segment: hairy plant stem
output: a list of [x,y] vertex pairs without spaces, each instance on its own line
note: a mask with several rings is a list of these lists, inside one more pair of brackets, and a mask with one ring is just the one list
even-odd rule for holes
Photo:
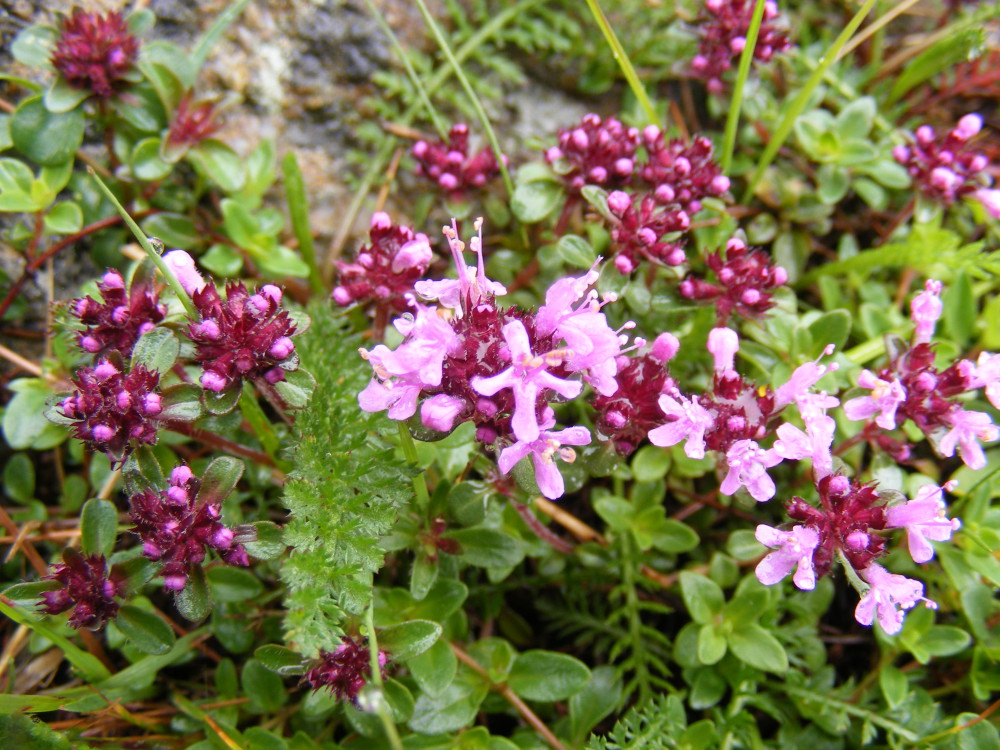
[[746,42],[739,61],[738,71],[731,98],[725,125],[724,141],[720,166],[723,173],[728,174],[731,167],[740,113],[743,97],[743,90],[750,71],[757,40],[765,9],[765,0],[756,0],[756,2],[748,31],[746,35]]
[[194,427],[186,422],[169,420],[162,423],[165,428],[198,441],[210,447],[225,451],[277,469],[275,461],[266,453],[235,442],[222,437],[206,430]]
[[644,704],[651,698],[652,694],[646,656],[645,643],[642,633],[642,627],[638,596],[636,589],[636,552],[635,543],[630,532],[625,532],[620,537],[621,564],[623,582],[620,588],[624,591],[628,618],[628,631],[632,646],[635,677],[639,690],[639,703]]

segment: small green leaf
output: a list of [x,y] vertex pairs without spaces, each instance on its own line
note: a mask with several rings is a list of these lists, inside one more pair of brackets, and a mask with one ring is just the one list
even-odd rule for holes
[[809,354],[814,358],[820,356],[827,345],[832,344],[836,347],[836,351],[841,351],[846,343],[850,332],[852,323],[851,314],[846,310],[832,310],[822,315],[809,325],[809,330],[814,346],[813,351]]
[[207,139],[192,149],[187,153],[187,158],[194,162],[202,172],[219,186],[225,193],[232,193],[238,191],[244,186],[246,179],[246,172],[243,158],[223,142],[213,139]]
[[308,372],[302,369],[285,373],[285,379],[275,384],[275,388],[290,409],[301,409],[308,405],[316,386],[315,378]]
[[526,183],[517,187],[511,199],[511,209],[514,215],[523,223],[530,224],[539,222],[553,212],[562,200],[564,195],[561,185],[555,182],[539,181]]
[[874,124],[877,113],[877,106],[873,97],[865,96],[855,100],[842,109],[836,118],[836,126],[842,138],[863,138],[867,136]]
[[241,393],[241,388],[237,384],[233,384],[220,392],[216,392],[208,390],[204,390],[202,396],[203,403],[207,412],[213,415],[222,415],[229,414],[235,408],[239,401]]
[[625,532],[631,528],[634,511],[632,504],[622,498],[611,496],[606,496],[598,499],[594,502],[594,509],[610,528],[618,532]]
[[971,339],[974,333],[977,320],[977,299],[969,275],[964,270],[960,270],[941,295],[943,306],[943,316],[946,329],[959,348],[964,348]]
[[564,654],[541,650],[531,650],[521,654],[516,658],[508,679],[508,686],[517,694],[525,699],[549,702],[568,698],[583,689],[590,679],[591,675],[590,670],[578,659]]
[[655,481],[664,478],[671,465],[671,459],[669,451],[657,446],[647,445],[638,450],[632,460],[631,466],[634,479],[639,482]]
[[218,277],[229,278],[237,276],[243,267],[243,257],[232,246],[220,243],[211,246],[207,252],[199,258],[200,265]]
[[208,590],[204,569],[200,566],[196,566],[191,572],[183,589],[177,592],[174,599],[175,605],[183,617],[192,622],[199,622],[207,617],[211,612],[213,603]]
[[762,555],[766,550],[765,546],[756,540],[754,532],[748,529],[740,529],[732,532],[727,543],[727,552],[734,558],[739,561],[745,561],[752,560]]
[[615,669],[609,666],[599,666],[592,671],[590,681],[585,687],[570,698],[569,706],[572,746],[579,747],[589,732],[621,702],[623,687]]
[[147,8],[139,8],[130,13],[126,18],[126,22],[130,33],[136,36],[141,36],[149,32],[155,24],[156,20],[155,14]]
[[88,88],[79,88],[71,86],[61,75],[55,80],[50,88],[44,93],[44,105],[51,113],[62,113],[71,111],[92,94]]
[[241,541],[250,556],[259,560],[272,560],[278,558],[284,551],[286,547],[284,542],[281,528],[272,522],[266,521],[255,521],[247,526],[255,536],[253,540]]
[[573,234],[566,234],[559,239],[556,245],[556,251],[561,259],[570,266],[581,268],[590,268],[595,262],[597,255],[590,243],[583,238]]
[[154,327],[140,336],[134,347],[132,355],[132,367],[142,364],[149,370],[158,372],[162,376],[170,371],[178,357],[180,345],[176,335],[166,327]]
[[424,652],[437,642],[442,632],[442,627],[437,623],[426,620],[412,620],[385,629],[379,635],[379,646],[390,654],[394,660],[406,661]]
[[244,692],[250,699],[249,709],[256,713],[272,713],[280,708],[288,700],[281,677],[271,671],[256,659],[250,659],[244,664],[241,676],[241,682]]
[[166,162],[160,157],[160,150],[161,142],[159,137],[149,137],[138,142],[132,152],[131,161],[132,172],[136,178],[146,181],[154,181],[163,179],[172,171],[173,165]]
[[118,514],[116,508],[111,502],[98,498],[93,498],[85,503],[82,508],[80,520],[81,540],[81,548],[84,553],[102,555],[106,557],[110,556],[117,539]]
[[850,187],[850,175],[846,169],[829,164],[824,164],[819,169],[816,176],[817,188],[817,196],[822,203],[832,206],[840,202],[847,193]]
[[612,214],[608,206],[608,193],[603,189],[595,185],[584,185],[581,191],[582,197],[600,213],[602,217],[609,221],[618,221],[617,217]]
[[217,566],[209,568],[206,572],[207,582],[213,599],[220,602],[248,602],[257,597],[263,590],[263,586],[260,580],[252,573],[246,570],[230,566]]
[[445,536],[458,542],[461,548],[459,555],[462,560],[477,567],[496,568],[509,567],[517,564],[524,558],[524,551],[520,542],[509,535],[492,529],[482,528],[474,528],[447,532]]
[[50,26],[36,24],[24,28],[15,38],[11,44],[10,49],[11,56],[18,62],[28,67],[47,70],[52,70],[51,58],[55,43],[59,36],[58,30]]
[[688,571],[681,571],[680,578],[683,598],[686,606],[694,621],[703,625],[711,623],[723,610],[725,601],[722,589],[712,580],[704,576]]
[[163,400],[163,408],[158,417],[165,420],[170,419],[182,421],[194,421],[202,415],[201,395],[202,389],[198,386],[186,383],[168,387],[161,392]]
[[11,117],[11,137],[16,148],[32,161],[44,166],[61,165],[72,160],[83,139],[85,123],[84,113],[80,108],[63,113],[54,113],[47,110],[41,96],[36,96],[23,100]]
[[885,665],[879,669],[878,677],[881,690],[890,708],[896,708],[906,699],[908,692],[908,684],[906,674],[892,665]]
[[755,668],[776,673],[782,673],[788,670],[788,660],[784,649],[775,637],[759,625],[750,625],[733,631],[728,637],[728,643],[734,654],[745,663]]
[[409,727],[419,734],[432,735],[453,732],[465,727],[473,721],[489,690],[485,684],[481,685],[471,684],[461,680],[453,680],[444,691],[437,695],[422,694],[417,698],[412,716],[409,721]]
[[300,654],[285,647],[273,643],[259,647],[254,653],[254,657],[267,669],[281,676],[300,675],[305,673],[308,668],[308,664]]
[[64,426],[50,422],[45,416],[47,401],[54,396],[50,386],[43,378],[22,378],[10,382],[7,387],[15,394],[7,404],[3,412],[2,429],[8,444],[14,450],[32,449],[37,450],[45,450],[61,443],[68,435]]
[[61,588],[61,584],[54,580],[43,580],[16,584],[5,589],[1,592],[3,596],[12,601],[17,605],[33,609],[44,592]]
[[698,633],[697,652],[699,662],[705,665],[712,665],[718,662],[725,656],[727,649],[726,639],[722,632],[713,624],[706,624],[701,626]]
[[199,245],[203,239],[202,235],[197,231],[193,222],[189,217],[178,213],[162,212],[149,217],[142,222],[141,228],[148,236],[159,238],[167,248],[190,249]]
[[221,503],[235,487],[244,472],[244,464],[242,460],[228,456],[222,456],[213,460],[206,469],[202,477],[201,487],[197,496],[197,503],[212,504]]
[[72,234],[79,231],[83,225],[83,212],[78,204],[70,201],[60,201],[51,207],[44,217],[44,226],[47,231],[54,234]]
[[35,489],[35,470],[34,465],[28,455],[24,453],[16,453],[9,459],[4,468],[3,475],[3,485],[5,494],[14,501],[23,504],[28,504],[34,499]]
[[[699,536],[690,526],[674,519],[659,518],[657,523],[649,529],[652,545],[663,552],[678,554],[692,550],[699,544]],[[663,508],[656,508],[656,510],[662,513]]]
[[115,623],[136,649],[147,654],[165,654],[173,646],[175,639],[174,634],[169,625],[159,616],[133,605],[123,605],[119,610]]
[[439,639],[426,650],[408,659],[407,666],[411,675],[423,692],[433,697],[439,696],[451,684],[455,677],[457,668],[457,658],[448,643],[444,640]]

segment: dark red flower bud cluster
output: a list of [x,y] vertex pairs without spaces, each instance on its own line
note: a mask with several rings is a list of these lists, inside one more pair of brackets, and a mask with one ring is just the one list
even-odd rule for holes
[[[371,662],[368,649],[364,647],[361,641],[346,636],[341,645],[331,652],[320,651],[318,664],[309,670],[303,679],[313,690],[328,689],[340,700],[353,702],[367,682],[371,669]],[[388,654],[384,651],[379,651],[378,657],[379,667],[384,677]]]
[[115,87],[126,75],[138,56],[139,41],[130,31],[122,13],[114,11],[104,15],[83,11],[78,8],[64,22],[51,59],[52,65],[72,87],[87,90],[102,98],[110,98],[115,92]]
[[72,428],[74,437],[86,442],[91,449],[105,451],[113,466],[123,463],[136,445],[157,443],[157,430],[155,419],[162,410],[162,400],[156,389],[159,383],[159,374],[140,364],[135,366],[127,373],[108,360],[102,360],[94,367],[81,368],[72,381],[77,390],[59,404],[64,416],[75,422]]
[[640,142],[637,128],[627,128],[617,119],[611,116],[604,122],[597,114],[591,113],[584,116],[579,125],[569,128],[561,129],[558,134],[558,145],[546,150],[545,159],[560,175],[571,193],[578,194],[585,184],[593,184],[610,188],[621,187],[631,180],[635,165],[635,154]]
[[773,306],[772,296],[776,288],[786,283],[788,279],[787,273],[783,267],[773,264],[770,257],[760,249],[750,249],[741,239],[733,238],[728,241],[725,250],[708,254],[705,261],[715,275],[718,283],[714,284],[690,274],[680,283],[680,293],[685,299],[702,300],[715,300],[719,326],[724,326],[733,313],[749,318],[758,318]]
[[[697,22],[701,35],[698,54],[692,59],[691,68],[693,76],[705,81],[710,92],[718,94],[724,90],[722,75],[733,66],[745,47],[755,4],[752,0],[705,0],[705,12],[698,17]],[[772,0],[767,0],[754,51],[754,60],[767,63],[776,53],[789,48],[788,34],[774,22],[778,17],[778,5]]]
[[842,551],[855,570],[863,570],[874,560],[884,555],[886,540],[877,534],[886,527],[884,500],[875,492],[874,485],[857,483],[842,475],[832,475],[821,478],[816,485],[821,505],[817,508],[796,496],[788,505],[789,517],[819,532],[820,541],[813,554],[813,562],[817,576],[821,577],[829,573],[838,550]]
[[161,572],[167,590],[182,590],[194,568],[204,561],[208,549],[214,550],[226,562],[232,565],[250,565],[244,546],[236,542],[234,532],[220,521],[222,497],[206,499],[198,497],[201,483],[187,466],[180,465],[171,472],[169,489],[162,491],[146,490],[132,497],[130,515],[135,525],[132,530],[142,538],[144,556],[163,563]]
[[679,343],[671,333],[662,333],[653,343],[649,351],[634,357],[618,356],[617,391],[609,397],[596,391],[591,402],[596,412],[596,426],[601,435],[613,441],[618,452],[625,456],[631,454],[646,438],[650,430],[663,424],[663,413],[658,404],[659,396],[675,386],[674,380],[670,376],[667,364],[677,351]]
[[453,126],[450,131],[448,141],[427,142],[423,140],[417,141],[411,151],[417,162],[416,173],[431,180],[454,198],[460,198],[466,191],[482,188],[487,182],[501,173],[493,151],[489,147],[485,147],[473,155],[469,155],[469,133],[467,125],[460,123]]
[[59,582],[62,588],[42,593],[41,610],[50,615],[55,615],[73,608],[68,620],[71,627],[98,629],[117,613],[119,606],[114,597],[124,597],[126,593],[125,577],[113,567],[109,573],[106,559],[100,555],[85,556],[75,549],[68,548],[63,551],[63,562],[54,565],[52,571],[42,579]]
[[131,290],[127,293],[122,275],[116,270],[107,271],[98,286],[102,301],[98,302],[89,296],[73,301],[71,311],[87,328],[78,334],[81,348],[90,354],[105,355],[111,352],[119,352],[125,357],[129,356],[135,343],[141,335],[163,320],[167,311],[166,305],[158,303],[158,295],[143,282],[133,283]]
[[707,137],[696,137],[690,145],[678,139],[666,141],[663,133],[657,126],[649,125],[642,131],[642,141],[647,153],[646,162],[639,166],[639,176],[652,187],[655,199],[662,205],[681,208],[691,215],[698,213],[702,207],[701,201],[707,197],[720,197],[729,190],[730,182],[713,160],[714,146]]
[[194,146],[213,135],[221,126],[217,119],[218,113],[215,104],[211,101],[195,101],[192,92],[188,91],[180,100],[166,136],[166,147]]
[[774,393],[767,387],[761,387],[747,381],[734,370],[716,370],[711,391],[693,397],[712,417],[713,425],[705,430],[705,445],[707,449],[725,453],[737,442],[743,440],[761,441],[771,433],[770,420],[779,410],[775,405]]
[[661,207],[652,194],[645,194],[638,201],[638,207],[630,195],[622,191],[615,191],[608,196],[608,209],[618,220],[618,224],[611,229],[615,250],[615,267],[623,274],[632,273],[642,257],[654,263],[675,266],[682,264],[686,259],[682,240],[664,240],[664,235],[686,231],[690,226],[690,216],[682,209]]
[[947,206],[959,198],[979,191],[989,179],[983,172],[989,163],[986,155],[971,148],[968,142],[982,129],[982,118],[974,113],[961,118],[956,126],[941,138],[930,125],[923,125],[916,130],[915,137],[910,146],[900,145],[893,149],[894,160],[906,168],[915,185],[924,195]]
[[394,225],[386,212],[377,212],[371,217],[370,245],[363,245],[357,252],[353,262],[337,261],[339,281],[332,294],[334,301],[341,306],[374,302],[392,312],[401,313],[407,311],[408,305],[404,295],[413,292],[413,284],[424,275],[433,259],[433,255],[427,236],[403,225]]
[[230,282],[226,288],[226,299],[222,300],[215,285],[211,282],[193,293],[192,299],[201,316],[201,322],[189,324],[188,336],[196,345],[195,359],[203,369],[201,384],[207,391],[220,392],[232,386],[239,387],[243,380],[262,377],[271,385],[284,380],[284,371],[297,369],[297,359],[294,355],[294,344],[290,337],[295,332],[295,325],[287,311],[280,309],[283,294],[278,287],[268,284],[252,295],[242,282]]

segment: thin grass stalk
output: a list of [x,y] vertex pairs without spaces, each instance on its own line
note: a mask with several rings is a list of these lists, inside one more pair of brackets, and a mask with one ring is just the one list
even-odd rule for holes
[[308,276],[310,287],[315,294],[321,294],[326,291],[322,282],[317,264],[314,243],[309,220],[309,206],[303,177],[294,152],[290,150],[282,161],[282,166],[287,204],[292,228],[298,242],[299,252],[309,269]]
[[600,28],[612,50],[613,55],[629,85],[644,111],[649,124],[660,125],[660,119],[640,80],[630,59],[622,46],[597,0],[587,0],[587,4],[595,20]]
[[381,12],[376,8],[371,0],[363,0],[369,11],[389,40],[394,50],[404,67],[411,83],[414,87],[435,129],[442,140],[448,140],[448,131],[442,119],[432,104],[428,94],[419,76],[405,51],[400,44],[397,37]]
[[[880,31],[897,17],[919,2],[921,0],[904,0],[896,5],[868,26],[848,43],[839,53],[836,58],[838,61],[850,53],[866,40]],[[875,45],[876,50],[881,54],[881,45]]]
[[372,683],[378,688],[378,697],[373,709],[380,719],[392,750],[403,750],[403,745],[394,722],[389,713],[389,708],[386,701],[380,663],[377,636],[374,621],[374,601],[372,601],[365,613],[365,623],[367,632]]
[[749,182],[740,201],[746,204],[753,194],[755,188],[767,168],[772,162],[783,144],[791,133],[795,121],[803,112],[813,92],[822,80],[826,72],[835,61],[841,49],[846,45],[875,4],[877,0],[867,0],[834,41],[789,107],[767,145]]
[[454,53],[428,9],[424,0],[415,0],[428,28],[434,37],[439,47],[451,66],[457,79],[465,92],[478,117],[483,128],[500,169],[505,188],[509,196],[513,195],[514,187],[508,170],[504,162],[504,156],[495,132],[478,96],[477,96]]
[[742,51],[725,126],[722,160],[720,165],[722,172],[726,174],[730,172],[743,97],[744,86],[749,75],[765,7],[765,0],[757,0],[746,37],[746,43]]

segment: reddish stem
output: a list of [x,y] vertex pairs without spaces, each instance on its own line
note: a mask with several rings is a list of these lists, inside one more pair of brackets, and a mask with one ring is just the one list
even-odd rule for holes
[[563,554],[571,554],[575,547],[561,538],[550,530],[543,524],[539,520],[534,514],[529,507],[512,499],[511,501],[516,511],[529,528],[543,541],[547,543],[557,551]]
[[276,466],[273,460],[265,453],[224,438],[213,433],[193,426],[185,422],[169,420],[164,422],[163,426],[172,431],[191,438],[211,447],[231,453],[271,467]]

